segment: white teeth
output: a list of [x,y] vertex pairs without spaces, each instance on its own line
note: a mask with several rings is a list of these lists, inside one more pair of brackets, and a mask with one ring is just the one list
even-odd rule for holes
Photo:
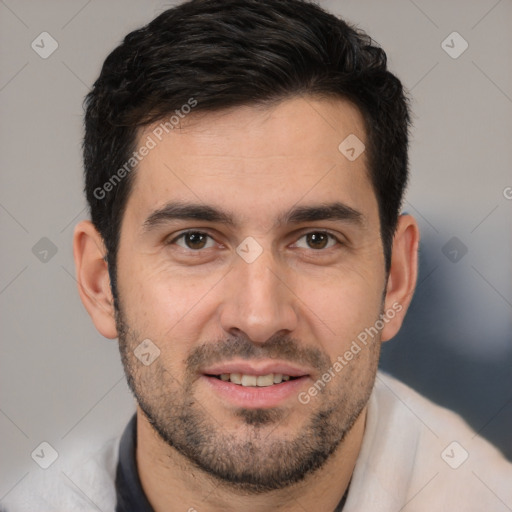
[[241,385],[245,387],[266,387],[275,384],[280,384],[281,382],[290,380],[290,376],[281,374],[270,374],[258,376],[238,373],[233,373],[229,374],[220,374],[219,376],[222,381],[230,381],[235,384]]
[[257,377],[253,375],[242,375],[241,382],[242,386],[256,386],[257,384]]
[[273,374],[267,374],[269,375],[259,376],[257,378],[257,386],[262,387],[270,386],[274,383]]
[[231,373],[230,375],[230,379],[232,383],[238,384],[242,384],[242,374],[238,373]]

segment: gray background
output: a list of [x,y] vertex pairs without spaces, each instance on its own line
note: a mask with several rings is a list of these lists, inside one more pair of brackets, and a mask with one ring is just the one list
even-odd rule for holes
[[[415,117],[411,151],[412,179],[404,209],[417,217],[422,231],[420,280],[403,332],[384,346],[382,366],[440,404],[456,409],[478,433],[496,445],[512,461],[512,291],[511,286],[512,146],[512,0],[446,1],[436,0],[338,1],[319,2],[369,32],[387,51],[391,66],[411,92]],[[26,0],[0,0],[0,218],[3,246],[0,273],[0,292],[2,351],[0,375],[0,500],[30,472],[41,471],[29,455],[43,441],[49,442],[64,460],[70,447],[88,440],[97,443],[121,431],[134,408],[120,365],[116,343],[102,338],[95,330],[77,295],[71,244],[74,224],[86,216],[81,174],[82,100],[99,72],[103,60],[127,32],[147,22],[173,3],[153,1],[87,0],[30,2]],[[441,43],[455,30],[470,44],[467,50],[455,60],[444,51]],[[43,60],[30,45],[45,30],[58,42],[58,50]],[[444,43],[460,50],[460,39]],[[53,256],[48,243],[47,237],[58,251]]]

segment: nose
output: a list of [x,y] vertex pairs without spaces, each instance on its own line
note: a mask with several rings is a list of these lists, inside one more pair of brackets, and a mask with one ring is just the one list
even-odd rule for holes
[[293,291],[293,283],[289,272],[277,261],[270,250],[265,250],[256,260],[250,263],[241,258],[236,257],[235,268],[226,276],[223,291],[223,299],[220,312],[220,322],[224,331],[233,335],[244,333],[252,342],[261,344],[277,334],[288,334],[296,329],[298,321],[298,300]]

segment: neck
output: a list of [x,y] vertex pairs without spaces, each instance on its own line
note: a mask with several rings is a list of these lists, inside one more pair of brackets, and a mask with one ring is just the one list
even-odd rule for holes
[[363,437],[367,409],[366,406],[353,426],[335,451],[321,468],[301,482],[287,488],[260,494],[250,494],[238,492],[202,471],[161,439],[139,409],[137,413],[137,466],[143,489],[155,512],[193,511],[196,509],[202,512],[229,512],[243,510],[249,512],[261,512],[271,510],[282,512],[301,510],[311,510],[334,511],[348,487],[360,449]]

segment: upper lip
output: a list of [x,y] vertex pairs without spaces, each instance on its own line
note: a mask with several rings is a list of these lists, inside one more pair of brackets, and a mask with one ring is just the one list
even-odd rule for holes
[[201,373],[208,375],[216,375],[236,373],[259,376],[271,374],[279,374],[288,375],[292,377],[302,377],[310,374],[310,372],[292,364],[284,362],[278,362],[273,360],[269,361],[233,361],[216,364],[202,369]]

